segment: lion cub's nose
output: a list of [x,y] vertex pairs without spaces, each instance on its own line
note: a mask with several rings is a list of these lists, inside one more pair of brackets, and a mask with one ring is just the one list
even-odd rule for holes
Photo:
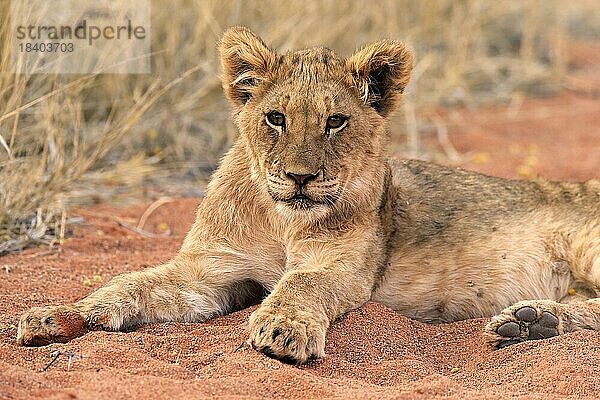
[[311,174],[300,174],[288,172],[286,172],[286,175],[296,182],[296,184],[300,186],[306,185],[309,182],[316,179],[318,177],[319,173],[319,172]]

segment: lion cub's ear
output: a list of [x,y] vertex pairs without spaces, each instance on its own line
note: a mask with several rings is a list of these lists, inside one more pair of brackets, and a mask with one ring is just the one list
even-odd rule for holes
[[276,53],[267,47],[261,38],[245,27],[232,27],[225,32],[220,42],[219,48],[223,70],[222,83],[226,96],[235,108],[242,107],[253,95],[262,82],[268,81],[270,72],[275,64],[277,57]]
[[411,52],[401,41],[385,40],[370,45],[360,50],[346,60],[347,67],[353,75],[355,83],[365,103],[371,106],[381,115],[385,117],[394,109],[409,80],[413,62],[413,57]]

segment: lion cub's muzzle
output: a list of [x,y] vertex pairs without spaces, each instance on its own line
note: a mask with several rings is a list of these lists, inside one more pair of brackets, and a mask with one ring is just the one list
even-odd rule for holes
[[324,179],[323,170],[312,173],[298,173],[286,171],[280,174],[268,173],[268,187],[271,197],[276,201],[284,203],[294,209],[307,209],[320,204],[333,204],[337,196],[337,179],[333,178],[328,179]]

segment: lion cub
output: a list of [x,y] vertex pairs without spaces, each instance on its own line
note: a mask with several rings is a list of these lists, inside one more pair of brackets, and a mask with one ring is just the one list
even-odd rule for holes
[[212,178],[193,225],[177,255],[164,265],[115,277],[107,285],[75,304],[31,309],[19,321],[17,342],[33,346],[67,341],[94,329],[118,330],[152,321],[203,321],[263,300],[249,320],[249,345],[264,353],[290,363],[302,363],[313,357],[324,357],[326,331],[334,319],[370,300],[380,302],[414,319],[438,323],[494,315],[484,331],[491,345],[498,348],[525,340],[545,338],[576,330],[600,328],[600,301],[596,299],[600,285],[600,182],[574,183],[506,180],[418,161],[395,162],[388,159],[389,138],[386,132],[386,118],[395,109],[408,82],[412,64],[412,53],[400,42],[388,40],[371,44],[344,60],[325,47],[278,54],[247,28],[229,28],[220,43],[224,91],[233,108],[233,118],[241,134]]

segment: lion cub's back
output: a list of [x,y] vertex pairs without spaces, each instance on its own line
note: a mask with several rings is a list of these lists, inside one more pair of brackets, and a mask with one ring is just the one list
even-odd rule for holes
[[460,240],[466,236],[495,230],[510,220],[521,219],[528,215],[544,213],[568,224],[576,224],[590,219],[600,220],[600,181],[590,181],[583,183],[566,183],[541,180],[512,180],[493,177],[457,168],[453,168],[416,160],[406,160],[401,162],[391,161],[392,179],[391,191],[394,204],[394,221],[395,227],[405,240],[425,241],[450,229],[453,236],[445,238]]

